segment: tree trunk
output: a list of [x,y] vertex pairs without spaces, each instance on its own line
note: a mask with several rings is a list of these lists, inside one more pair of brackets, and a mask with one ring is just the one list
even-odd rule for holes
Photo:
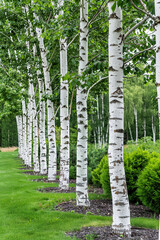
[[[57,153],[56,146],[55,127],[55,119],[53,102],[50,99],[51,95],[52,97],[52,92],[51,85],[49,69],[48,65],[46,49],[44,43],[44,41],[41,35],[42,35],[42,29],[40,28],[36,28],[37,37],[39,42],[40,54],[41,52],[42,66],[44,75],[45,83],[45,87],[46,93],[48,97],[47,102],[47,115],[48,135],[48,143],[49,147],[48,154],[48,180],[56,180],[57,164]],[[39,20],[36,15],[35,17],[38,21]]]
[[110,180],[112,195],[113,216],[113,220],[112,227],[114,231],[120,234],[131,235],[130,216],[130,210],[127,189],[124,167],[123,154],[124,127],[124,112],[123,89],[123,42],[122,35],[123,37],[122,28],[122,11],[120,7],[116,7],[115,12],[112,11],[112,7],[115,1],[108,2],[109,12],[109,148],[108,152],[109,166]]
[[40,173],[42,174],[46,174],[47,172],[47,168],[46,151],[46,145],[45,128],[45,101],[41,99],[44,93],[44,85],[43,81],[40,76],[41,73],[39,69],[37,72],[38,83],[39,85],[39,97],[40,107],[39,112],[40,110],[39,119],[39,130],[40,148]]
[[97,112],[98,126],[98,148],[101,148],[101,140],[100,127],[100,123],[99,110],[99,103],[98,94],[97,97]]
[[[90,205],[88,197],[88,190],[87,169],[88,164],[87,155],[88,133],[88,126],[87,105],[87,92],[86,88],[82,88],[80,85],[78,88],[77,86],[77,97],[76,101],[77,111],[77,123],[78,127],[77,146],[77,166],[76,187],[76,197],[77,205],[80,206],[88,206]],[[79,75],[81,76],[83,72],[86,68],[86,64],[88,63],[88,2],[85,0],[81,0],[80,5],[80,48],[79,53],[80,57],[79,66]]]
[[23,139],[22,126],[22,116],[16,116],[17,127],[18,133],[18,154],[19,158],[22,158],[22,153],[23,145],[23,141],[22,143]]
[[152,126],[153,140],[154,144],[156,141],[156,136],[155,129],[153,115],[152,118]]
[[[157,92],[158,108],[159,124],[159,140],[160,138],[160,21],[157,21],[157,24],[155,25],[156,33],[155,31],[156,39],[156,80]],[[160,19],[160,0],[155,0],[155,14],[158,20]]]
[[137,114],[137,110],[134,105],[134,114],[135,118],[136,130],[136,145],[138,141],[138,125]]
[[128,123],[129,132],[130,132],[131,141],[133,142],[134,141],[133,138],[132,131],[131,130],[130,123]]
[[22,105],[23,119],[23,153],[22,158],[24,161],[25,165],[27,165],[27,133],[26,129],[27,131],[26,120],[26,111],[25,100],[22,100]]
[[27,147],[28,149],[27,148],[28,157],[27,155],[28,161],[28,166],[31,167],[32,167],[32,126],[33,122],[32,119],[33,121],[32,114],[32,98],[31,87],[32,89],[31,79],[29,79],[29,83],[28,96],[28,108],[27,106],[28,112],[28,133],[27,131],[28,137],[28,142]]
[[[68,70],[67,55],[67,39],[65,38],[61,38],[60,41],[60,70],[61,76],[60,97],[60,117],[61,135],[60,156],[60,172],[59,185],[60,189],[63,189],[68,190],[69,188],[69,160],[70,156],[69,149],[70,151],[69,134],[69,116],[68,95],[68,80],[63,80],[63,77],[67,74]],[[64,3],[64,0],[59,0],[59,7],[63,7]],[[60,15],[63,15],[63,11],[60,11]]]
[[33,120],[33,160],[34,168],[34,172],[39,172],[40,170],[39,162],[38,149],[38,119],[36,107],[35,96],[33,85],[32,84],[32,88],[31,90],[33,93],[33,104],[32,108]]

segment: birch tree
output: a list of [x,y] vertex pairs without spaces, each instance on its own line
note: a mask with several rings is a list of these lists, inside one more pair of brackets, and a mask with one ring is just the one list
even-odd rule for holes
[[[60,155],[60,172],[59,185],[60,189],[69,189],[69,153],[70,149],[69,144],[69,113],[68,100],[69,102],[68,95],[69,94],[68,87],[68,80],[64,80],[63,78],[64,78],[68,71],[67,52],[67,39],[62,36],[60,39],[60,71],[61,75],[60,90],[60,118],[61,134]],[[58,5],[61,10],[60,11],[60,15],[63,15],[64,13],[62,8],[64,7],[64,0],[58,0]]]
[[110,179],[112,195],[113,219],[112,227],[114,231],[123,234],[131,235],[130,218],[130,210],[126,182],[124,167],[123,154],[124,115],[123,89],[123,42],[122,35],[123,37],[122,28],[122,11],[120,7],[116,6],[115,11],[112,10],[112,8],[114,1],[108,2],[109,12],[109,62],[109,125],[109,147],[108,151],[109,167]]
[[[87,154],[88,132],[88,127],[87,106],[87,92],[86,88],[82,88],[81,86],[78,86],[77,89],[76,103],[77,109],[77,123],[78,127],[77,146],[77,165],[76,186],[76,197],[77,205],[80,206],[89,206],[90,204],[88,197],[88,191],[87,170]],[[88,62],[88,2],[85,0],[81,0],[80,5],[80,37],[79,58],[80,58],[79,63],[79,69],[78,71],[80,76],[82,76],[82,74],[85,70]]]

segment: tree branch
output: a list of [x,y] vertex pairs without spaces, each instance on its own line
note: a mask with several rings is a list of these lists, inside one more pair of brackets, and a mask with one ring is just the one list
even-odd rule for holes
[[131,3],[134,7],[135,8],[139,11],[140,11],[147,15],[155,21],[156,19],[156,17],[147,11],[140,8],[136,6],[134,2],[131,0],[130,1]]
[[68,48],[73,42],[79,34],[80,33],[77,33],[70,42],[67,46],[67,50]]
[[124,36],[124,40],[137,28],[141,25],[148,19],[149,19],[149,16],[145,16],[145,18],[143,19],[129,30]]
[[147,51],[154,49],[156,46],[155,45],[149,48],[145,49],[144,50],[137,53],[125,62],[124,61],[124,65],[131,61],[132,59],[144,52]]
[[91,89],[101,81],[108,78],[108,76],[106,77],[104,77],[100,79],[91,86],[88,90],[87,94],[87,98],[88,100],[89,93]]

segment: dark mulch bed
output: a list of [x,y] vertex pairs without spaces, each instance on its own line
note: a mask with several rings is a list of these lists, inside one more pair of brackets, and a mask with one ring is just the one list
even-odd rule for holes
[[[69,187],[69,190],[62,190],[56,187],[48,187],[40,189],[39,190],[39,191],[44,192],[51,192],[66,193],[72,193],[76,191],[76,188],[74,187]],[[89,187],[89,193],[91,193],[102,194],[103,192],[104,191],[100,188],[97,188]],[[59,180],[58,181],[59,183]]]
[[47,174],[42,174],[35,172],[32,170],[33,171],[28,171],[22,172],[22,173],[30,175],[43,176],[47,176]]
[[[112,201],[109,199],[96,199],[94,200],[90,200],[90,206],[88,207],[76,206],[76,202],[73,200],[61,203],[55,207],[56,210],[73,212],[73,211],[77,213],[88,214],[98,215],[105,216],[112,216]],[[140,205],[130,204],[131,217],[141,217],[152,218],[154,215],[154,213],[148,208],[142,205]],[[158,215],[155,217],[158,218]]]
[[126,237],[113,233],[111,227],[107,226],[103,227],[87,227],[83,228],[79,231],[67,233],[65,233],[71,237],[75,236],[79,239],[84,240],[88,239],[101,240],[130,240],[128,239],[137,240],[157,240],[158,238],[158,230],[147,229],[141,228],[132,228],[132,234],[130,238]]

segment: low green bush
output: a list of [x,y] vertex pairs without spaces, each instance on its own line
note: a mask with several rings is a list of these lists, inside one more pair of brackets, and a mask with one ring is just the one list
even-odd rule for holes
[[151,159],[149,163],[144,169],[140,175],[138,179],[137,184],[138,189],[137,190],[137,194],[144,205],[148,206],[150,209],[157,213],[160,213],[160,158],[155,158],[155,157]]
[[92,181],[95,186],[100,187],[102,186],[100,179],[103,169],[104,166],[106,161],[108,162],[108,157],[107,155],[103,157],[100,162],[97,166],[97,168],[92,171]]
[[151,157],[151,156],[148,151],[144,151],[140,148],[138,148],[138,149],[130,153],[125,153],[124,151],[124,162],[126,178],[128,191],[130,201],[135,202],[139,201],[139,200],[136,193],[137,187],[136,183],[139,176],[141,172],[148,163]]
[[[124,152],[124,162],[126,177],[128,192],[130,201],[132,202],[136,202],[140,201],[138,196],[137,195],[137,181],[139,176],[150,160],[150,159],[155,158],[160,158],[160,154],[154,152],[150,155],[148,151],[144,151],[140,148],[137,148],[136,150],[130,153],[128,153]],[[108,163],[108,159],[107,154],[106,156],[102,158],[101,162],[98,165],[96,169],[92,171],[92,180],[94,184],[95,185],[103,188],[105,194],[109,197],[111,196],[110,186],[109,173]]]

